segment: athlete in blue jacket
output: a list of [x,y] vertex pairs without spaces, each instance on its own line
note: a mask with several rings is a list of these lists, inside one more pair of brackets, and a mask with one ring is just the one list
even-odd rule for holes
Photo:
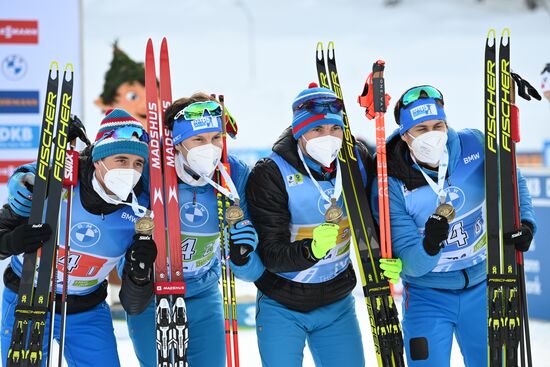
[[[400,128],[388,138],[387,149],[391,231],[393,251],[402,261],[403,267],[401,275],[405,286],[403,304],[403,328],[408,366],[449,366],[453,333],[458,341],[466,366],[482,366],[487,364],[487,322],[486,253],[487,239],[484,214],[485,195],[484,186],[484,137],[480,131],[469,129],[456,131],[448,127],[441,93],[432,86],[420,86],[409,89],[402,95],[395,108],[395,118]],[[518,172],[522,234],[516,240],[516,249],[527,252],[536,227],[530,196],[524,179]],[[445,216],[435,214],[436,208],[443,203],[452,205],[457,215],[449,222]],[[377,182],[374,180],[373,196],[377,195]],[[377,197],[372,200],[376,209]]]
[[[123,110],[115,109],[106,116],[102,122],[95,144],[80,156],[78,182],[74,190],[70,235],[70,253],[68,263],[68,290],[65,344],[65,358],[69,366],[120,366],[109,306],[105,301],[107,294],[107,276],[124,256],[128,259],[124,270],[122,288],[149,281],[151,267],[156,255],[155,243],[148,237],[136,236],[134,226],[136,219],[142,215],[149,202],[148,194],[143,189],[141,175],[148,158],[148,136],[139,122]],[[38,226],[26,224],[30,213],[32,194],[23,183],[32,182],[36,169],[35,164],[21,166],[9,180],[9,205],[4,205],[0,210],[0,258],[11,256],[11,262],[4,274],[5,287],[2,298],[2,360],[5,365],[11,339],[17,295],[21,274],[23,254],[35,251],[50,237],[52,230],[46,223]],[[61,280],[63,276],[63,261],[58,261],[57,266],[56,309],[53,337],[59,342]],[[65,253],[65,230],[60,230],[58,258],[62,259]],[[61,208],[60,227],[65,225],[67,200],[65,196]],[[48,340],[44,338],[42,365],[46,365]],[[44,334],[49,333],[49,321]]]
[[[166,124],[173,132],[173,142],[176,149],[176,170],[178,179],[180,213],[168,213],[168,220],[180,219],[182,253],[184,264],[184,280],[186,284],[185,302],[188,320],[189,340],[187,354],[189,365],[195,367],[223,367],[226,361],[224,324],[222,298],[218,285],[220,274],[220,233],[217,210],[218,206],[215,190],[219,188],[213,177],[216,170],[221,169],[222,133],[221,106],[211,97],[203,93],[196,93],[190,97],[176,100],[166,111]],[[128,314],[127,320],[130,335],[141,366],[157,366],[155,319],[155,302],[149,302],[153,289],[151,285],[141,290],[145,297],[138,297],[136,291],[131,302],[121,297],[121,301]],[[254,281],[263,273],[264,268],[255,251],[257,243],[257,233],[249,220],[243,220],[230,228],[230,263],[235,275],[243,280]],[[229,156],[230,176],[233,182],[240,199],[240,205],[246,213],[247,204],[244,192],[250,169],[235,156]]]
[[[273,147],[273,152],[268,158],[260,160],[253,169],[247,187],[247,197],[251,216],[258,230],[260,240],[258,252],[267,269],[255,283],[258,289],[256,323],[259,350],[264,367],[301,367],[306,339],[316,365],[360,367],[365,363],[360,329],[355,312],[355,299],[351,293],[356,284],[356,278],[350,258],[351,230],[343,202],[341,173],[337,156],[343,141],[342,103],[331,90],[317,87],[313,82],[309,88],[299,93],[292,104],[293,114],[292,127],[285,130]],[[365,146],[359,143],[354,149],[361,168],[363,186],[367,184],[367,166],[371,160]],[[340,207],[341,220],[337,223],[327,223],[326,212]]]

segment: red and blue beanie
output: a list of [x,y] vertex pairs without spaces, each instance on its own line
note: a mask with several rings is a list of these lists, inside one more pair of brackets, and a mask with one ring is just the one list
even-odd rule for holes
[[406,106],[400,108],[399,123],[400,127],[399,128],[400,135],[404,135],[408,130],[416,125],[429,120],[441,120],[446,121],[447,119],[444,109],[434,98],[421,98]]
[[320,87],[315,83],[310,83],[308,88],[299,93],[292,103],[293,114],[292,131],[294,138],[297,139],[309,130],[317,126],[325,124],[335,124],[344,127],[343,120],[343,112],[335,113],[328,112],[320,114],[316,114],[300,107],[306,102],[313,100],[328,101],[337,99],[336,94],[329,89]]
[[147,162],[149,151],[147,143],[134,136],[127,138],[116,138],[110,135],[113,131],[124,127],[133,127],[144,130],[143,125],[136,119],[123,109],[112,109],[107,112],[105,117],[102,121],[94,143],[92,154],[92,161],[95,162],[106,157],[117,154],[133,154],[143,157]]

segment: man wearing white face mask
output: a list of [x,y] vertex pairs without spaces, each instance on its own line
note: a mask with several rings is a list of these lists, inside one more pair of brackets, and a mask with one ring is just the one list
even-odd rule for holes
[[[274,145],[270,156],[258,162],[251,173],[247,187],[249,210],[259,233],[258,253],[267,270],[255,283],[258,289],[256,329],[263,366],[302,367],[303,351],[306,340],[317,366],[364,366],[364,356],[360,330],[355,313],[354,298],[351,293],[356,283],[356,278],[350,259],[350,229],[343,202],[341,177],[337,156],[343,141],[342,103],[331,90],[319,87],[312,82],[309,87],[297,95],[292,105],[293,115],[292,126],[284,132]],[[367,165],[371,160],[365,147],[359,143],[356,148],[365,187],[367,182]],[[341,217],[338,224],[328,223],[326,215],[329,211]]]
[[[452,341],[454,333],[467,366],[487,366],[487,337],[486,234],[484,212],[485,193],[484,188],[484,138],[482,132],[472,129],[456,131],[448,127],[442,92],[431,86],[423,85],[408,89],[395,105],[394,115],[399,127],[387,140],[388,186],[389,190],[391,234],[393,253],[402,260],[403,267],[401,275],[405,286],[402,315],[405,347],[409,366],[449,366]],[[525,180],[518,172],[518,182],[522,228],[515,240],[516,249],[527,252],[536,227],[534,213]],[[372,202],[378,203],[377,181],[373,181]]]
[[[228,189],[219,185],[216,172],[226,169],[220,164],[223,146],[222,133],[223,123],[221,106],[215,99],[204,93],[197,93],[192,96],[178,99],[165,111],[166,126],[172,130],[173,141],[176,151],[176,171],[178,178],[179,213],[168,213],[168,220],[180,220],[184,278],[186,285],[185,303],[188,317],[189,337],[187,356],[190,367],[224,367],[226,362],[224,324],[222,298],[218,285],[220,277],[220,233],[216,189],[235,203],[235,198],[240,198],[240,206],[247,218],[247,203],[244,191],[249,172],[247,165],[236,157],[229,154],[230,176],[226,177]],[[257,234],[250,220],[245,219],[230,227],[230,265],[236,277],[254,282],[263,272],[264,268],[255,251],[257,243]],[[134,349],[142,367],[156,366],[155,327],[155,303],[145,296],[135,308],[146,308],[143,312],[136,313],[128,312],[128,326]]]
[[[120,366],[109,306],[105,301],[107,294],[106,276],[122,259],[126,258],[122,279],[121,299],[127,300],[137,293],[133,291],[151,283],[151,268],[156,256],[156,247],[150,236],[135,235],[134,223],[149,205],[149,195],[140,178],[148,158],[148,136],[139,122],[123,110],[116,109],[108,112],[101,124],[95,143],[80,154],[77,184],[74,189],[71,212],[70,245],[68,280],[67,324],[65,342],[65,358],[69,366]],[[2,257],[28,252],[40,241],[39,234],[22,232],[30,213],[19,209],[31,206],[32,195],[18,195],[18,204],[3,207],[0,211],[0,252]],[[13,309],[17,296],[22,265],[21,256],[12,256],[10,265],[4,275],[5,288],[2,306],[4,310]],[[2,321],[2,357],[5,362],[11,337],[13,313],[5,312]],[[34,163],[19,168],[14,175],[10,190],[18,191],[22,184],[21,175],[33,177],[37,168]],[[59,322],[61,283],[58,282],[56,291],[58,299],[56,303],[54,338],[59,341]],[[59,236],[59,259],[64,256],[65,231],[61,229]],[[62,200],[60,224],[66,223],[67,201]],[[58,263],[57,279],[63,279],[62,262]],[[48,359],[44,353],[43,364]],[[43,353],[47,352],[47,341]]]

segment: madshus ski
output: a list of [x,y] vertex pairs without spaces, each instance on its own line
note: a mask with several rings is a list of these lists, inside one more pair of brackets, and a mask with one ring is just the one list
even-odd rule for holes
[[177,180],[175,168],[175,157],[171,131],[163,127],[165,110],[172,103],[170,71],[167,42],[165,37],[161,43],[160,60],[160,109],[155,64],[155,60],[152,39],[148,40],[146,50],[145,73],[148,129],[150,136],[150,145],[149,162],[151,182],[151,205],[154,223],[153,236],[157,247],[158,253],[155,263],[154,282],[156,305],[155,317],[156,325],[157,367],[188,367],[186,352],[188,339],[187,313],[184,300],[185,284],[183,277],[183,261],[181,245],[180,220],[167,220],[167,213],[179,213]]
[[39,367],[42,362],[42,347],[48,313],[55,306],[49,302],[56,297],[50,297],[50,290],[57,251],[59,212],[60,210],[66,152],[68,127],[72,101],[73,79],[73,64],[66,64],[63,75],[55,138],[53,134],[57,110],[59,78],[60,74],[57,62],[52,62],[49,71],[37,160],[37,170],[33,190],[33,198],[29,220],[30,224],[48,223],[52,229],[52,236],[39,251],[24,255],[20,286],[18,293],[18,302],[15,309],[15,320],[6,365],[11,367],[20,366]]
[[[488,32],[485,48],[485,175],[487,231],[488,238],[487,257],[488,283],[487,287],[488,305],[488,366],[493,367],[517,367],[519,359],[524,367],[526,357],[528,366],[532,366],[527,306],[527,298],[523,265],[523,254],[515,249],[514,244],[504,238],[504,234],[514,232],[520,228],[519,205],[515,151],[515,145],[519,140],[519,110],[515,104],[516,84],[518,93],[522,98],[529,100],[533,97],[540,100],[540,95],[529,83],[510,70],[510,30],[505,28],[501,34],[497,62],[496,43],[496,31],[492,29]],[[518,355],[518,346],[522,347]]]
[[[384,277],[378,262],[381,256],[378,236],[365,191],[359,166],[357,150],[355,148],[355,139],[351,133],[348,118],[344,107],[343,111],[344,129],[344,142],[339,154],[340,166],[342,170],[343,192],[345,205],[350,224],[366,304],[368,309],[378,366],[405,366],[403,354],[403,340],[397,310],[390,291],[389,283]],[[318,42],[316,53],[316,60],[317,72],[320,86],[333,90],[343,103],[343,97],[336,67],[335,55],[333,42],[329,42],[326,59],[322,43]]]

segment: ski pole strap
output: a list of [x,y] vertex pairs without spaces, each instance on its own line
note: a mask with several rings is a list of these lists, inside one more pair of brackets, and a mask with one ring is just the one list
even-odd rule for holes
[[[321,196],[327,203],[331,204],[331,199],[320,186],[319,184],[312,175],[310,170],[304,159],[302,151],[298,145],[298,154],[310,178],[319,192]],[[336,159],[336,179],[334,187],[334,191],[332,196],[333,200],[334,198],[337,202],[340,197],[342,192],[342,176],[340,166],[339,159]]]
[[240,197],[233,181],[222,163],[218,162],[217,168],[225,181],[227,185],[227,189],[221,185],[217,183],[210,178],[204,175],[201,176],[204,180],[232,201],[240,200]]
[[439,164],[438,171],[438,179],[436,184],[432,178],[428,176],[420,166],[414,157],[412,153],[410,155],[415,164],[419,165],[419,170],[429,185],[439,198],[440,205],[446,202],[446,195],[444,191],[444,184],[448,167],[449,156],[447,148],[445,148]]

